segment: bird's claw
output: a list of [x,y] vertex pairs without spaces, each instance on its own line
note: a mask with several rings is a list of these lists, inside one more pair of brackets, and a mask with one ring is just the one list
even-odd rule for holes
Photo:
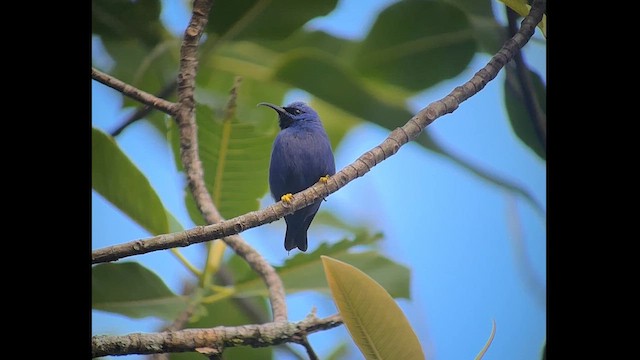
[[290,193],[288,193],[281,196],[281,200],[286,203],[290,203],[292,201],[293,197],[294,196]]
[[320,177],[319,181],[326,184],[328,181],[330,177],[330,175],[326,175],[321,177]]

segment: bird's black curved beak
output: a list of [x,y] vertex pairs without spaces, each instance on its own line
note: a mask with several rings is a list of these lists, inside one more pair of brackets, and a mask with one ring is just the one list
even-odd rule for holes
[[286,113],[286,110],[282,107],[270,103],[264,102],[260,102],[262,103],[258,103],[257,106],[261,106],[260,105],[269,107],[282,114]]
[[290,115],[289,114],[283,107],[279,106],[270,103],[264,102],[260,102],[262,103],[257,104],[257,106],[263,105],[271,108],[277,112],[279,117],[279,125],[281,129],[284,129],[288,127],[292,124],[293,120],[292,120]]

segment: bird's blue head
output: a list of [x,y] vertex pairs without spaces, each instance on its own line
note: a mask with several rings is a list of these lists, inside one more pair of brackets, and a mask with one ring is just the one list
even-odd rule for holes
[[314,110],[305,103],[300,101],[296,101],[284,107],[281,107],[270,103],[262,102],[257,105],[263,105],[272,108],[278,113],[279,119],[279,127],[283,130],[297,123],[308,122],[319,122],[319,116]]

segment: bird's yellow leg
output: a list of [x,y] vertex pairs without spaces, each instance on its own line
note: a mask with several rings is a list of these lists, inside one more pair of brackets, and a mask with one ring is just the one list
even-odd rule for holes
[[281,200],[286,203],[290,203],[292,201],[293,197],[294,196],[290,193],[288,193],[281,196]]
[[[327,175],[320,177],[319,181],[324,184],[326,184],[328,181],[330,177],[331,176],[327,174]],[[326,198],[323,198],[324,201],[326,201]]]

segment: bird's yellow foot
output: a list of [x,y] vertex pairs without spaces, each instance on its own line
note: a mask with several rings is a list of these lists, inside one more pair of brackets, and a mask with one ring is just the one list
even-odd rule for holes
[[281,200],[286,203],[290,203],[292,201],[293,197],[294,196],[290,193],[288,193],[281,196]]
[[330,177],[330,175],[326,175],[321,177],[320,177],[319,181],[326,184],[328,181]]

